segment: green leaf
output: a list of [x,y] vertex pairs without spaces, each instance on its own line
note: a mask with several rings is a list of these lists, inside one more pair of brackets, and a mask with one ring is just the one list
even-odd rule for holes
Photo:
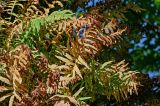
[[82,100],[80,101],[91,99],[93,97],[80,97],[79,100]]
[[72,96],[77,97],[84,88],[84,87],[81,88]]
[[108,62],[103,63],[100,69],[102,69],[106,66],[112,63],[112,61],[108,61]]

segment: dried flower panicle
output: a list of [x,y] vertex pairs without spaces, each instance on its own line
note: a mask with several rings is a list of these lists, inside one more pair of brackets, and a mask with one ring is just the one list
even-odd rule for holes
[[48,59],[44,56],[40,56],[42,57],[38,58],[38,62],[37,65],[40,70],[44,70],[47,69],[48,65]]
[[32,105],[32,99],[28,94],[24,94],[22,97],[22,100],[19,102],[14,104],[17,106],[28,106]]
[[76,75],[75,77],[70,80],[71,85],[72,84],[76,84],[75,83],[81,80],[80,76]]
[[46,89],[47,89],[45,84],[41,82],[39,82],[39,84],[36,88],[36,89],[32,91],[31,96],[32,94],[32,98],[36,98],[36,97],[40,96],[44,97],[46,94]]
[[47,83],[48,87],[52,88],[52,93],[56,93],[58,89],[58,85],[60,78],[60,73],[57,71],[51,71],[50,73],[49,71]]
[[19,71],[21,75],[25,75],[26,74],[28,69],[30,66],[30,61],[32,57],[30,48],[26,45],[22,44],[24,45],[21,45],[17,46],[14,50],[10,51],[9,55],[9,59],[8,64],[15,67],[17,71]]
[[30,96],[27,94],[26,94],[22,96],[22,100],[18,103],[16,103],[16,106],[39,106],[39,105],[44,103],[44,99],[43,99],[45,95],[46,97],[47,92],[46,94],[46,85],[44,83],[40,82],[39,81],[39,85],[32,91]]

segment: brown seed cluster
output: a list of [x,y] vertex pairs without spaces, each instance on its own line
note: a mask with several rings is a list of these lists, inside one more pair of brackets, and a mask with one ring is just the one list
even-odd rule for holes
[[48,59],[44,56],[40,56],[42,57],[38,58],[38,64],[37,65],[40,70],[44,70],[47,69],[48,65]]
[[31,95],[33,96],[31,97],[36,97],[40,96],[44,97],[46,94],[46,89],[47,89],[45,84],[41,82],[39,82],[39,84],[35,90],[33,91],[32,91]]
[[80,76],[76,75],[78,76],[76,76],[72,79],[71,79],[70,83],[73,84],[74,84],[79,81],[81,80]]
[[57,71],[53,71],[49,73],[48,78],[48,86],[52,88],[53,89],[53,93],[56,93],[58,89],[58,85],[60,78],[60,73]]
[[27,94],[26,94],[22,96],[22,100],[18,103],[16,103],[16,106],[41,106],[39,105],[44,103],[44,99],[43,99],[45,95],[46,97],[47,92],[46,94],[46,85],[44,83],[40,82],[39,81],[39,85],[35,88],[37,89],[35,89],[31,92],[31,96]]

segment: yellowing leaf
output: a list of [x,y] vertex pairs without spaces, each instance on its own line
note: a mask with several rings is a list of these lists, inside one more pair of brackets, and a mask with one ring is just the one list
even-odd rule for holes
[[56,97],[62,98],[62,100],[66,98],[68,98],[70,102],[74,104],[75,106],[79,106],[79,102],[74,98],[69,96],[61,95],[55,95],[53,96],[49,99],[58,98]]
[[19,94],[14,91],[13,93],[17,100],[18,99],[20,102],[21,100],[21,98]]
[[56,4],[57,4],[61,7],[63,7],[63,4],[59,1],[54,1],[51,3]]
[[83,80],[83,78],[79,69],[76,64],[73,68],[73,72],[74,70]]
[[59,33],[60,32],[63,26],[63,23],[60,23],[58,29]]
[[16,96],[12,95],[10,98],[9,102],[9,106],[13,106],[14,97]]
[[47,66],[52,70],[56,69],[58,66],[54,64],[50,65]]
[[89,69],[90,69],[86,62],[80,57],[82,56],[79,56],[78,59],[79,62],[83,65]]
[[85,51],[86,52],[90,54],[92,54],[92,53],[89,49],[86,48],[84,49]]
[[89,44],[85,43],[84,42],[84,46],[89,47],[97,51],[99,50],[95,47]]
[[100,69],[102,69],[106,66],[112,63],[112,61],[108,61],[108,62],[103,63]]
[[66,63],[66,65],[73,65],[75,63],[73,63],[69,60],[65,58],[60,56],[57,56],[55,57],[62,61]]
[[71,60],[73,60],[72,56],[67,53],[66,52],[65,57],[66,57]]
[[7,84],[11,85],[10,81],[8,79],[1,76],[0,77],[0,81],[1,81]]
[[0,98],[0,102],[1,102],[7,98],[8,97],[12,95],[12,93],[9,93],[1,97]]
[[8,90],[12,90],[14,88],[10,87],[0,86],[0,92],[7,91]]
[[119,66],[125,63],[125,60],[123,60],[117,64],[115,65]]
[[74,98],[72,97],[68,97],[68,98],[72,104],[73,103],[75,106],[79,106],[79,102]]
[[81,88],[72,96],[77,97],[84,88],[84,87]]
[[64,69],[69,70],[70,68],[71,67],[64,65],[59,66],[57,67],[61,70]]

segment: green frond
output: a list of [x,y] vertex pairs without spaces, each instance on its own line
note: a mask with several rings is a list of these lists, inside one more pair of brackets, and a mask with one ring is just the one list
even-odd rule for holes
[[[84,87],[84,93],[83,95],[87,96],[91,96],[92,97],[97,94],[106,95],[108,100],[110,100],[112,96],[118,101],[125,100],[128,98],[128,94],[129,92],[132,96],[133,93],[137,93],[137,87],[138,83],[137,83],[135,78],[134,77],[137,72],[135,71],[130,71],[128,67],[126,66],[129,65],[124,62],[126,61],[122,61],[120,62],[115,64],[113,61],[109,61],[102,64],[100,64],[97,62],[92,62],[90,68],[91,66],[91,71],[86,72],[87,74],[82,81],[82,82],[78,83],[80,84],[80,87],[84,86],[87,88],[85,89]],[[92,94],[91,92],[94,92],[94,90],[96,94]],[[94,99],[93,97],[92,99]]]
[[48,16],[43,17],[39,17],[31,20],[27,29],[22,35],[20,35],[19,43],[25,43],[29,45],[29,46],[33,48],[35,47],[34,43],[39,41],[40,44],[40,41],[44,41],[40,39],[46,35],[44,35],[40,36],[40,30],[43,30],[41,31],[46,32],[47,30],[47,25],[50,24],[57,23],[59,21],[71,19],[74,14],[69,10],[64,10],[62,11],[55,11]]
[[138,13],[139,11],[139,13],[146,10],[147,9],[144,9],[135,4],[134,4],[130,2],[130,4],[129,2],[125,8],[128,9],[132,9],[130,10],[134,11]]

